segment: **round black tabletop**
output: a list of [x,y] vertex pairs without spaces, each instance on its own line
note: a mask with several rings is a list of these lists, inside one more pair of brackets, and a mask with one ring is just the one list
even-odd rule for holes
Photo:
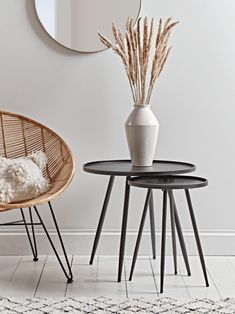
[[191,172],[195,170],[196,166],[190,163],[174,161],[154,160],[153,165],[146,167],[133,167],[130,160],[108,160],[106,161],[99,161],[91,162],[84,164],[83,169],[86,172],[103,175],[122,176],[153,176],[162,175],[182,174]]
[[181,176],[169,175],[171,176],[167,176],[145,177],[138,177],[128,180],[129,185],[137,187],[155,189],[190,189],[202,187],[209,185],[207,179],[199,177],[189,176]]

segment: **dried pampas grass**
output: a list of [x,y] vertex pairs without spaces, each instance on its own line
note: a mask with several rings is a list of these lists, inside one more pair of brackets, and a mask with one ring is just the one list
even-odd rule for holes
[[[136,105],[140,105],[149,104],[154,88],[156,80],[160,76],[168,58],[171,49],[168,45],[169,38],[173,28],[179,22],[172,22],[172,18],[168,18],[163,26],[162,18],[159,22],[154,46],[152,46],[154,34],[154,20],[152,17],[149,26],[148,24],[148,20],[146,16],[142,23],[142,18],[138,18],[136,25],[134,27],[133,19],[127,18],[125,34],[123,34],[116,28],[114,24],[112,26],[112,30],[115,41],[114,43],[98,32],[101,41],[106,47],[110,48],[120,56],[125,68],[130,85],[135,106]],[[147,75],[149,67],[151,51],[152,47],[154,47],[153,59],[152,58],[149,83],[147,85]]]

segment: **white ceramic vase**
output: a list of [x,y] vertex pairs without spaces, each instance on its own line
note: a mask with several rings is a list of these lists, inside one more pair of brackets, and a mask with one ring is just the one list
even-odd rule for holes
[[155,116],[151,110],[149,105],[135,105],[126,122],[125,127],[127,139],[131,160],[133,166],[152,166],[153,161],[156,148],[157,141],[159,128],[159,123]]

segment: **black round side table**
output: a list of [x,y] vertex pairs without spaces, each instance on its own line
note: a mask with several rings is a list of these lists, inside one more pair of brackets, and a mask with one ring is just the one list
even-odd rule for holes
[[[170,215],[172,228],[172,240],[175,274],[177,274],[177,255],[176,250],[175,227],[178,228],[179,222],[179,218],[173,193],[173,190],[185,190],[185,193],[196,241],[197,246],[202,268],[207,288],[209,286],[205,263],[201,244],[191,199],[189,189],[193,189],[203,187],[208,185],[207,179],[190,176],[184,176],[170,175],[172,176],[156,177],[138,177],[130,179],[128,182],[130,186],[138,187],[147,189],[147,194],[143,212],[133,256],[129,280],[132,280],[135,265],[138,254],[141,239],[148,207],[150,202],[150,196],[152,196],[152,189],[159,189],[163,191],[163,206],[162,223],[161,252],[160,275],[160,293],[164,292],[163,291],[164,278],[165,258],[166,230],[167,202],[167,195],[169,196],[170,204]],[[186,258],[185,262],[189,277],[191,275],[189,267],[188,261]],[[184,259],[185,259],[186,249],[185,245],[181,246]],[[182,240],[179,235],[179,240],[181,243]]]
[[[119,283],[121,280],[124,257],[127,225],[129,204],[130,187],[128,181],[131,177],[136,176],[140,177],[145,176],[165,176],[177,174],[185,174],[193,171],[197,168],[193,164],[184,162],[173,161],[155,160],[151,167],[133,167],[130,160],[109,160],[105,161],[97,161],[84,164],[83,170],[92,174],[107,175],[110,177],[101,213],[97,228],[90,260],[90,264],[92,264],[94,259],[102,229],[108,205],[111,194],[115,176],[122,176],[126,177],[125,186],[125,191],[123,211],[119,256],[118,279]],[[152,192],[150,196],[149,209],[150,217],[151,235],[153,254],[153,258],[156,258],[155,229],[153,201]]]

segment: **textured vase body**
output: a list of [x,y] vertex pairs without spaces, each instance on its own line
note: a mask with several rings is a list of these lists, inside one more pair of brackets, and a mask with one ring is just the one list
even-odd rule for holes
[[148,105],[134,106],[134,108],[130,114],[125,124],[126,135],[131,159],[133,166],[152,166],[153,161],[157,142],[159,127],[158,121]]

